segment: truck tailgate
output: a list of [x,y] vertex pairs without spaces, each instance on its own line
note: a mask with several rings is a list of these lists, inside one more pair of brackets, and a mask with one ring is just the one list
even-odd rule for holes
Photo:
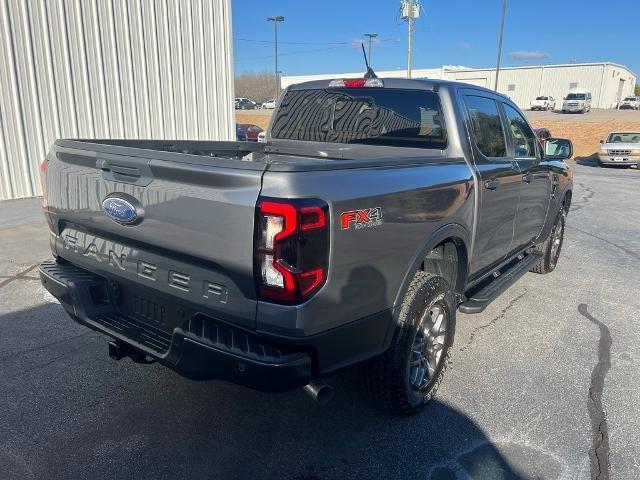
[[[263,168],[259,164],[232,157],[222,158],[176,153],[166,154],[138,148],[114,148],[117,154],[109,153],[103,144],[91,149],[92,144],[65,141],[55,143],[49,154],[46,175],[46,206],[56,236],[55,249],[59,256],[83,268],[128,286],[129,293],[139,287],[141,292],[135,301],[145,303],[146,314],[159,315],[155,310],[166,312],[168,306],[159,304],[157,300],[188,304],[191,308],[246,328],[255,328],[256,298],[253,276],[253,230],[255,206],[261,187]],[[102,210],[102,203],[110,194],[131,199],[140,217],[135,225],[124,225],[113,220]]]

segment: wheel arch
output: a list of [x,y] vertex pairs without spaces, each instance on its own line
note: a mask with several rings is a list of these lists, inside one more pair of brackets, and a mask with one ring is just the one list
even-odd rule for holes
[[449,280],[455,275],[455,285],[452,285],[454,292],[462,294],[464,290],[469,271],[470,249],[470,236],[467,230],[461,224],[448,224],[441,227],[428,236],[417,249],[407,269],[400,287],[396,295],[394,303],[394,308],[400,305],[417,271],[425,270],[425,261],[430,260],[426,257],[437,247],[444,245],[453,245],[455,248],[457,263],[455,271],[451,272],[451,277],[446,279]]

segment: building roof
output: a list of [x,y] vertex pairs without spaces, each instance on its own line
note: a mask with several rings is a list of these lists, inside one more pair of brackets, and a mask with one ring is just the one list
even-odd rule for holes
[[[561,68],[608,65],[624,69],[629,72],[632,76],[636,77],[636,74],[624,65],[608,61],[602,62],[594,62],[540,65],[510,66],[500,67],[501,70],[538,69],[539,68]],[[495,66],[489,67],[479,67],[477,68],[464,66],[444,65],[440,67],[424,68],[413,68],[414,79],[422,76],[431,75],[436,72],[440,71],[445,72],[458,72],[491,71],[495,70]],[[317,79],[340,78],[363,75],[360,73],[346,73],[336,72],[331,73],[296,75],[288,75],[282,77],[283,81],[294,78],[299,79],[312,78]],[[405,69],[387,70],[377,72],[378,76],[393,77],[398,77],[407,73]]]
[[[602,62],[592,62],[576,63],[554,64],[536,65],[510,66],[500,67],[500,70],[534,69],[543,67],[546,68],[559,68],[574,67],[593,66],[608,65],[625,69],[635,77],[635,73],[629,69],[626,65],[608,61]],[[458,67],[450,68],[447,66],[443,66],[443,70],[453,70],[462,72],[467,71],[495,70],[495,66],[491,67],[480,67],[476,68],[470,67]]]

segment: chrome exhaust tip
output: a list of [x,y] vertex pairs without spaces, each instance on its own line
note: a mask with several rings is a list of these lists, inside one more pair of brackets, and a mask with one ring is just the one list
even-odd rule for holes
[[321,405],[325,405],[329,403],[333,396],[333,388],[329,385],[323,382],[311,382],[302,388],[311,398],[312,398]]

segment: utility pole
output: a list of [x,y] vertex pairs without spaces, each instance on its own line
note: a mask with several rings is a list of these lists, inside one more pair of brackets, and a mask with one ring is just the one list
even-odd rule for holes
[[412,74],[413,52],[413,42],[414,24],[416,19],[419,18],[420,10],[421,6],[420,5],[419,0],[401,0],[400,14],[401,18],[407,22],[408,26],[408,41],[407,64],[407,78],[411,78]]
[[378,37],[378,33],[365,33],[364,35],[369,38],[368,39],[368,59],[369,65],[371,65],[372,41],[372,39]]
[[504,27],[506,11],[506,4],[507,0],[502,0],[502,14],[500,32],[499,37],[498,52],[496,68],[496,72],[494,89],[497,93],[498,87],[498,80],[500,69],[502,50],[503,39]]
[[275,84],[276,88],[275,93],[276,97],[279,95],[280,91],[279,69],[278,66],[278,22],[282,22],[286,19],[282,16],[276,16],[272,17],[268,17],[267,21],[274,21],[275,49]]

